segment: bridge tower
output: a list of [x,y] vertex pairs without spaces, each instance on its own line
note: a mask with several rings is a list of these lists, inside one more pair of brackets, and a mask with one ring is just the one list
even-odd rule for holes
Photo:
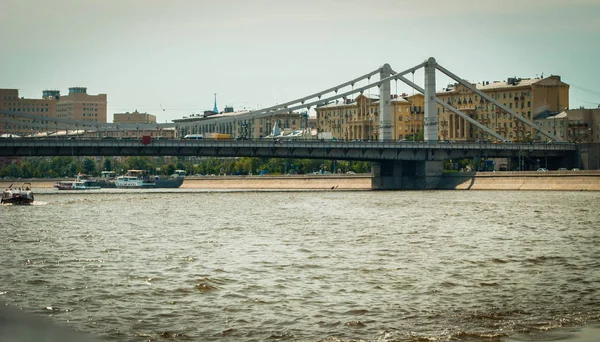
[[[430,150],[427,157],[422,160],[404,160],[400,161],[390,160],[373,161],[371,165],[372,181],[372,190],[415,190],[436,189],[443,174],[443,161],[436,160]],[[435,73],[437,63],[432,56],[423,64],[425,72],[424,104],[425,108],[424,123],[424,140],[434,142],[438,140],[437,131],[436,90]],[[389,81],[381,84],[380,89],[380,141],[392,140],[392,122],[390,101],[390,87]],[[387,63],[381,70],[381,79],[391,76]]]
[[[379,125],[379,141],[381,142],[393,140],[393,120],[391,110],[391,91],[390,80],[388,80],[379,85],[380,91]],[[392,70],[389,64],[385,63],[380,70],[380,79],[382,80],[391,76]]]
[[426,62],[424,67],[425,75],[424,86],[425,84],[424,101],[425,99],[424,107],[425,111],[424,118],[424,141],[434,141],[438,140],[437,130],[437,126],[436,97],[436,86],[435,73],[437,64],[435,58],[431,57]]

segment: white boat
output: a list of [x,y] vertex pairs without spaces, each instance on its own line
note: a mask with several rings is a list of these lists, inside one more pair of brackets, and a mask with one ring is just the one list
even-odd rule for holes
[[74,181],[60,181],[54,185],[58,190],[93,190],[103,188],[99,184],[90,177],[84,174],[78,174]]
[[32,204],[34,201],[34,197],[33,193],[31,189],[31,183],[24,183],[19,187],[13,187],[12,183],[7,189],[3,191],[2,197],[0,201],[0,204],[15,204],[19,205]]
[[161,178],[157,176],[150,176],[145,170],[128,170],[127,174],[117,177],[115,181],[116,188],[179,188],[183,182],[183,177],[178,177],[167,179]]
[[58,182],[55,186],[60,190],[89,190],[102,189],[100,188],[102,187],[93,185],[89,182],[85,181],[60,181],[62,182]]

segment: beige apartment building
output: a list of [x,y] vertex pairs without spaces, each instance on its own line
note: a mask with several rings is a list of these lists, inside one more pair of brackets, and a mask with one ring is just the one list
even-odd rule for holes
[[[523,117],[533,121],[551,114],[561,112],[569,107],[569,85],[561,81],[560,76],[550,76],[545,78],[534,78],[530,79],[510,78],[506,81],[500,82],[485,82],[473,85],[478,89]],[[497,106],[475,94],[465,87],[459,84],[455,84],[435,94],[443,101],[455,107],[475,120],[493,130],[507,140],[514,141],[544,140],[542,136],[535,134],[535,130],[502,110]],[[494,138],[463,118],[438,105],[438,137],[442,140],[453,140],[464,141],[485,140]]]
[[[569,102],[568,92],[569,86],[561,81],[558,75],[544,78],[523,79],[511,78],[504,82],[484,82],[473,85],[518,114],[533,121],[553,113],[558,113],[568,108]],[[317,128],[320,133],[330,132],[335,139],[377,140],[379,121],[379,99],[375,96],[360,95],[352,100],[334,102],[317,107]],[[467,115],[495,131],[507,140],[519,141],[542,140],[541,136],[534,134],[532,129],[488,101],[459,84],[453,84],[436,93],[437,97],[460,110]],[[393,132],[395,140],[411,139],[423,130],[424,108],[424,99],[422,94],[402,95],[392,95],[391,110],[395,118]],[[438,123],[438,140],[472,141],[490,139],[490,135],[456,114],[448,111],[442,105],[437,105]]]
[[[38,117],[61,118],[92,122],[106,123],[106,115],[107,99],[106,94],[94,95],[88,95],[84,87],[69,88],[69,94],[62,96],[58,90],[44,90],[41,99],[28,99],[20,97],[17,89],[0,89],[0,111],[4,112],[0,117],[0,134],[30,135],[40,132],[56,131],[55,124],[42,119],[36,119],[18,116],[20,114],[24,114]],[[14,115],[6,113],[14,113]]]
[[46,120],[35,120],[31,118],[25,118],[8,114],[6,112],[11,112],[17,114],[24,114],[42,117],[55,117],[57,100],[55,97],[49,95],[48,91],[44,91],[44,96],[40,99],[27,99],[20,97],[17,89],[0,89],[0,111],[5,113],[0,114],[0,135],[5,134],[11,134],[22,135],[35,133],[41,131],[45,131],[52,127]]
[[56,108],[56,117],[70,119],[80,121],[94,122],[103,123],[107,122],[107,94],[91,95],[87,94],[87,88],[83,87],[71,87],[69,90],[69,94],[64,96],[60,95]]
[[113,113],[113,123],[128,124],[152,124],[156,123],[156,116],[151,114],[145,113],[139,113],[137,110],[131,113],[128,112],[124,113]]
[[600,142],[600,108],[593,109],[579,108],[580,109],[566,110],[556,115],[553,115],[535,120],[541,126],[544,131],[551,133],[559,137],[565,141],[581,143],[596,143]]
[[[320,134],[330,132],[333,138],[344,140],[378,140],[379,134],[379,96],[361,94],[354,99],[334,102],[317,107],[317,128]],[[393,129],[393,134],[396,139],[412,138],[422,130],[424,113],[424,100],[422,94],[408,95],[404,93],[399,96],[392,95],[391,105],[395,123]]]

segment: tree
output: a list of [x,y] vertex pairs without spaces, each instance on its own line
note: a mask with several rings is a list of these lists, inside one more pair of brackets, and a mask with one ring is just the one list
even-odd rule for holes
[[104,170],[107,171],[112,171],[112,162],[110,158],[105,158],[104,161]]
[[56,172],[56,176],[60,177],[69,176],[69,171],[70,173],[71,166],[74,162],[74,158],[72,157],[68,157],[63,156],[63,157],[53,157],[50,163],[50,169],[54,171],[55,174]]
[[152,167],[152,163],[150,161],[148,157],[142,156],[136,156],[128,158],[127,163],[127,168],[130,170],[148,170]]
[[96,170],[96,161],[93,159],[89,157],[85,157],[83,161],[83,165],[84,173],[89,174],[93,174]]
[[166,169],[166,173],[167,175],[171,175],[174,174],[176,169],[174,165],[172,164],[168,164],[170,165],[167,165]]
[[250,174],[254,168],[253,166],[253,162],[254,162],[256,158],[243,157],[243,158],[238,159],[235,163],[235,164],[233,172],[235,174]]

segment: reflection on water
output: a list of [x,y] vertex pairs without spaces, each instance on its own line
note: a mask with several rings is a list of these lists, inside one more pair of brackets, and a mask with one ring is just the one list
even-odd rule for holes
[[1,206],[1,231],[3,271],[0,275],[0,298],[10,304],[69,326],[117,341],[176,340],[222,340],[261,341],[268,339],[302,341],[332,341],[373,340],[384,341],[533,339],[600,322],[600,246],[599,222],[600,202],[596,193],[554,192],[438,192],[253,192],[175,191],[148,192],[131,190],[123,192],[72,194],[35,194],[43,205],[27,207]]

